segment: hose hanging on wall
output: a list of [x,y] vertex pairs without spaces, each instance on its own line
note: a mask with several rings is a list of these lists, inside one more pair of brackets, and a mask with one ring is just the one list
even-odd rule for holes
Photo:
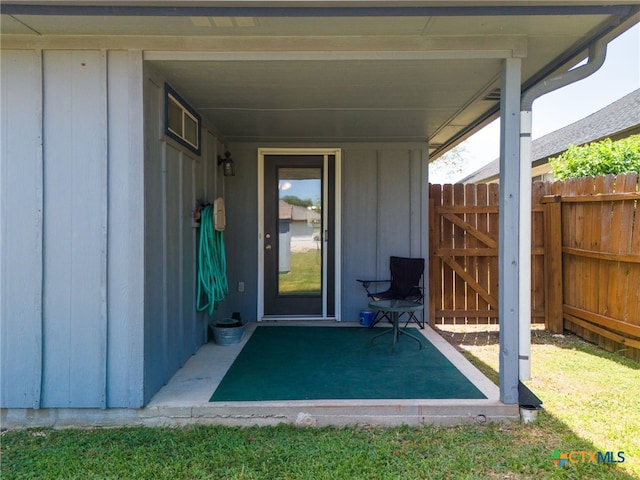
[[[198,311],[208,310],[208,314],[212,315],[219,303],[224,299],[228,292],[228,283],[226,273],[226,263],[224,241],[224,232],[214,229],[214,209],[212,205],[207,205],[200,212],[200,240],[198,254],[198,282],[196,306]],[[206,303],[204,303],[203,292],[206,297]]]

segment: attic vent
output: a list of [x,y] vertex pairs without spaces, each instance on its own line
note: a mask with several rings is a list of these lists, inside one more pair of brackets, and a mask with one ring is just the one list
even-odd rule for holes
[[500,88],[496,88],[485,96],[483,100],[490,101],[499,101],[500,99]]

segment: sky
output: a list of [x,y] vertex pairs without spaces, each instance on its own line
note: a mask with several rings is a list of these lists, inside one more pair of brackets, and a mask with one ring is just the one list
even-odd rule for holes
[[[545,95],[534,101],[532,113],[532,136],[534,140],[579,120],[601,109],[640,87],[640,25],[636,25],[609,43],[605,61],[601,68],[589,77]],[[499,120],[496,120],[461,144],[460,149],[465,163],[461,172],[449,173],[431,169],[429,181],[433,183],[451,183],[466,176],[499,157]]]
[[319,179],[314,179],[312,180],[300,180],[280,181],[279,192],[279,197],[281,198],[285,196],[295,196],[303,200],[309,199],[316,204],[320,204],[321,192],[321,184]]

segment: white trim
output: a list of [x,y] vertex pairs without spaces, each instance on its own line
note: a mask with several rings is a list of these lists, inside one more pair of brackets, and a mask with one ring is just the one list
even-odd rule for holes
[[532,228],[531,224],[532,192],[532,140],[531,136],[532,128],[532,111],[520,111],[520,166],[519,241],[519,322],[518,332],[519,342],[519,380],[524,381],[531,380],[531,369],[530,365],[531,345],[531,250]]
[[[257,183],[258,203],[258,268],[256,317],[258,321],[295,318],[297,320],[341,320],[341,209],[341,148],[258,148],[258,179]],[[334,239],[334,253],[335,257],[334,286],[335,290],[334,301],[334,316],[330,317],[327,315],[326,300],[326,279],[323,278],[323,308],[321,316],[286,317],[270,316],[264,316],[264,183],[264,159],[265,155],[324,155],[325,189],[328,189],[326,178],[327,172],[326,165],[329,155],[335,155],[334,217],[335,223],[333,235]],[[326,256],[323,256],[323,270],[326,271]],[[325,208],[323,208],[323,215],[328,215]],[[326,225],[326,216],[322,221]]]
[[[169,100],[179,107],[181,114],[181,132],[178,132],[172,129],[168,117],[166,121],[167,123],[167,129],[175,135],[180,137],[184,141],[190,145],[194,148],[198,149],[201,146],[198,144],[193,142],[187,138],[186,133],[185,116],[191,119],[195,123],[196,127],[196,136],[197,137],[197,130],[200,126],[200,122],[192,113],[188,111],[183,103],[171,93],[169,91],[167,94]],[[199,140],[196,138],[196,142]]]
[[258,156],[263,159],[264,155],[334,155],[338,156],[341,152],[341,148],[277,148],[268,147],[264,148],[258,148]]
[[334,285],[335,292],[334,297],[334,315],[336,321],[341,321],[342,313],[342,290],[341,283],[342,277],[341,260],[342,254],[341,250],[342,242],[342,230],[341,226],[342,210],[342,169],[341,165],[342,161],[342,149],[337,149],[333,154],[335,155],[334,172],[334,255],[335,258],[334,269],[335,276]]
[[[322,197],[322,227],[321,235],[323,251],[322,260],[322,316],[323,318],[327,317],[327,290],[328,280],[326,275],[328,263],[326,246],[327,242],[326,234],[327,230],[326,227],[328,223],[328,208],[326,208],[329,190],[328,185],[329,174],[327,166],[328,166],[328,156],[326,153],[323,157],[323,162]],[[330,232],[330,235],[334,235],[334,232]]]
[[360,60],[375,61],[416,61],[439,60],[488,60],[523,57],[522,48],[517,47],[512,49],[470,50],[440,50],[418,51],[311,51],[304,50],[298,51],[271,51],[267,52],[229,51],[208,51],[204,52],[196,51],[153,51],[145,50],[144,54],[145,60],[154,61],[264,61],[356,61]]
[[144,60],[215,61],[251,60],[266,61],[291,60],[428,60],[453,59],[457,60],[519,58],[526,58],[530,52],[527,35],[471,35],[461,36],[439,35],[386,35],[328,36],[324,35],[286,36],[239,36],[127,35],[43,35],[5,34],[2,39],[3,49],[55,49],[72,50],[83,49],[142,50]]
[[430,315],[431,308],[430,303],[430,284],[429,280],[430,276],[429,233],[430,220],[429,215],[430,210],[429,195],[429,148],[420,149],[421,180],[421,204],[420,227],[420,256],[425,259],[425,269],[423,273],[423,294],[424,296],[423,301],[424,307],[422,311],[422,318],[423,322],[428,324],[431,320]]
[[[524,58],[528,56],[528,38],[524,35],[495,35],[439,36],[375,35],[339,36],[340,41],[336,42],[335,37],[318,35],[270,37],[266,36],[220,37],[159,37],[127,38],[129,46],[134,41],[144,52],[144,59],[152,61],[180,60],[191,61],[338,61],[371,60],[375,61],[456,60]],[[90,36],[84,36],[83,42],[98,41]]]
[[258,227],[258,261],[257,296],[256,315],[257,321],[262,321],[264,314],[264,154],[260,148],[258,151],[258,175],[257,187]]

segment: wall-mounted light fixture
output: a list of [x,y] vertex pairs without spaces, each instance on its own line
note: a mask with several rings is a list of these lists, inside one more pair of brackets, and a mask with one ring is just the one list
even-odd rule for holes
[[218,165],[223,165],[223,172],[224,176],[235,176],[234,165],[233,159],[231,157],[231,153],[227,150],[226,150],[223,157],[218,155]]

